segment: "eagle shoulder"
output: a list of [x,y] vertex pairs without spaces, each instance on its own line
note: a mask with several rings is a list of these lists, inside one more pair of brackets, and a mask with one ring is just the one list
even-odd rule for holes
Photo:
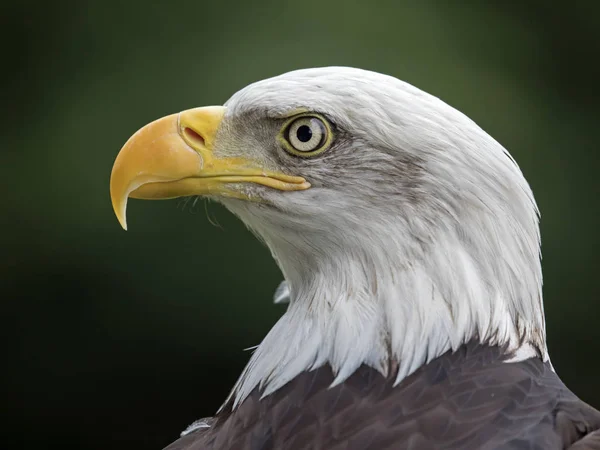
[[303,373],[274,393],[263,398],[256,390],[235,411],[228,404],[215,418],[210,428],[203,428],[184,436],[165,450],[223,450],[228,449],[261,450],[277,449],[288,450],[322,449],[335,450],[373,449],[382,450],[437,448],[442,449],[489,449],[600,450],[600,413],[577,398],[561,381],[548,363],[538,358],[508,364],[503,349],[469,342],[454,353],[449,352],[427,364],[394,387],[394,376],[386,377],[368,366],[362,366],[343,383],[330,388],[334,375],[328,366]]

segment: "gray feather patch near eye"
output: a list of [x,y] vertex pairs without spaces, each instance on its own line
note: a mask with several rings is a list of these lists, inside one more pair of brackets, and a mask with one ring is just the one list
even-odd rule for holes
[[291,294],[289,284],[285,280],[280,283],[275,292],[273,298],[273,302],[276,304],[283,304],[291,302]]

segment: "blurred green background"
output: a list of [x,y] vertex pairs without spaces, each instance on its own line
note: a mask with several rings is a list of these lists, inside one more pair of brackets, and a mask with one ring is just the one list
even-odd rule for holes
[[483,0],[449,6],[447,2],[286,1],[66,1],[59,3],[20,2],[2,6],[2,104],[0,276],[2,331],[2,448],[121,449],[160,449],[195,419],[215,413],[250,355],[242,350],[258,343],[285,309],[270,302],[281,276],[269,253],[243,226],[220,206],[199,201],[129,202],[129,233],[121,230],[111,210],[108,185],[113,160],[123,143],[138,128],[156,118],[191,107],[223,103],[231,94],[253,81],[298,68],[328,65],[351,65],[394,75],[438,96],[471,117],[513,153],[531,184],[541,207],[548,339],[553,364],[565,382],[582,398],[600,408],[599,248],[598,109],[599,2],[523,1],[516,3]]

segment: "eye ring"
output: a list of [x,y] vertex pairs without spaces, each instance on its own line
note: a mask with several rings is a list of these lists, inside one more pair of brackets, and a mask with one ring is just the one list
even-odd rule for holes
[[311,113],[292,117],[284,123],[278,136],[279,141],[286,151],[294,155],[301,157],[310,157],[315,156],[325,151],[331,144],[333,137],[330,125],[327,120],[318,114]]

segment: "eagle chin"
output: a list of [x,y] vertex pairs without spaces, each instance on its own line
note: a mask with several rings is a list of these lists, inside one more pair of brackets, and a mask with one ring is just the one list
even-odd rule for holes
[[196,422],[169,449],[379,449],[600,449],[600,413],[584,403],[566,388],[552,368],[547,351],[543,304],[538,211],[532,192],[517,164],[503,147],[467,117],[435,97],[390,76],[352,68],[328,67],[294,71],[252,84],[233,95],[224,105],[191,109],[158,120],[142,128],[127,141],[114,163],[110,184],[113,209],[125,229],[127,198],[153,199],[198,196],[214,198],[235,214],[267,245],[286,279],[276,293],[275,302],[288,302],[287,310],[260,344],[216,416]]

